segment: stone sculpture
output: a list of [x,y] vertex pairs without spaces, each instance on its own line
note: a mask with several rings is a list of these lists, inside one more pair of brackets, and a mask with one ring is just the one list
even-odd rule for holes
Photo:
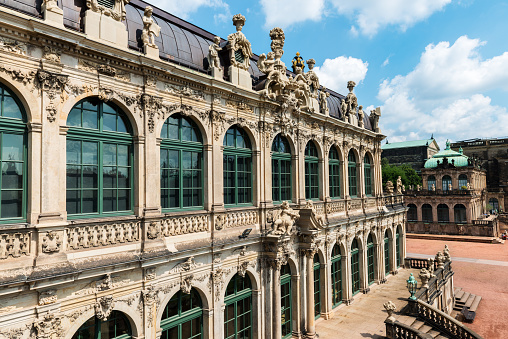
[[245,24],[246,20],[244,16],[240,14],[234,15],[232,20],[233,24],[236,28],[236,32],[232,34],[228,35],[228,48],[230,52],[230,62],[232,66],[239,68],[243,70],[248,70],[250,63],[250,57],[253,55],[250,43],[242,32],[242,29]]
[[219,47],[221,39],[217,36],[215,36],[214,39],[213,44],[209,46],[209,50],[208,59],[210,67],[218,68],[222,67],[220,65],[220,61],[218,52],[222,50],[223,49]]
[[396,190],[397,194],[402,194],[403,185],[402,183],[401,176],[398,176],[396,184]]
[[394,190],[394,187],[392,182],[391,181],[387,181],[385,187],[387,193],[389,194],[393,194]]
[[393,314],[396,310],[396,305],[391,301],[389,301],[383,304],[383,306],[388,314],[388,316],[386,320],[393,322],[396,320],[393,316]]
[[291,208],[288,201],[284,201],[281,205],[279,210],[274,211],[274,218],[272,234],[276,235],[291,235],[293,226],[296,221],[299,217],[299,213]]
[[451,258],[448,246],[447,247],[446,243],[443,251],[443,254],[445,259],[445,263],[451,261]]
[[354,95],[353,90],[356,85],[357,84],[353,81],[348,81],[347,87],[349,91],[349,92],[346,97],[345,101],[347,105],[347,115],[350,117],[356,115],[356,109],[358,105],[357,102],[357,98],[355,94]]
[[428,270],[432,277],[436,276],[434,274],[435,269],[434,268],[434,259],[432,258],[428,258]]
[[422,283],[422,288],[428,288],[428,283],[432,276],[432,275],[426,268],[422,268],[419,274],[420,279]]
[[274,61],[275,53],[273,52],[269,52],[268,55],[262,53],[259,57],[257,64],[260,71],[264,73],[268,74],[274,70]]
[[378,107],[374,110],[371,110],[369,119],[371,123],[371,128],[372,126],[373,131],[378,133],[380,132],[379,125],[379,119],[381,115],[380,107]]
[[438,265],[438,269],[440,269],[444,268],[445,258],[445,257],[441,251],[438,251],[435,257],[435,261],[436,261]]
[[322,114],[328,115],[329,114],[329,110],[328,106],[327,99],[330,95],[330,93],[325,91],[325,88],[323,87],[320,92],[319,97],[320,110]]
[[467,190],[471,190],[472,189],[470,183],[468,182],[466,186],[467,188]]
[[358,115],[358,126],[362,128],[364,127],[364,117],[363,106],[361,105],[359,106]]
[[436,189],[435,184],[432,184],[431,189],[431,191],[435,191]]
[[299,52],[297,52],[295,57],[293,58],[292,63],[293,72],[296,74],[302,74],[305,67],[305,64],[303,58],[301,57]]
[[448,184],[448,190],[451,191],[452,191],[453,187],[452,189],[452,184]]
[[151,6],[147,6],[144,11],[144,15],[142,20],[143,22],[143,28],[141,38],[145,47],[150,47],[158,49],[157,45],[155,43],[155,37],[160,35],[161,28],[154,21],[152,17],[153,9]]
[[313,70],[315,64],[315,60],[311,58],[306,61],[306,62],[308,66],[309,70],[306,74],[305,72],[305,77],[307,80],[309,84],[311,93],[311,96],[316,98],[317,96],[317,90],[320,86],[319,81],[319,79],[317,75]]

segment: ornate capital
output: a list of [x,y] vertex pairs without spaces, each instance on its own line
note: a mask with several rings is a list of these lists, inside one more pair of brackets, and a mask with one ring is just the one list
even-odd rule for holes
[[108,318],[112,311],[114,307],[114,300],[112,295],[108,295],[110,296],[106,296],[99,298],[95,304],[95,310],[97,318],[102,319],[100,320],[105,320]]

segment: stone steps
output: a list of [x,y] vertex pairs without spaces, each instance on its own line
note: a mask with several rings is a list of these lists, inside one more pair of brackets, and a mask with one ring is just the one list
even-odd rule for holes
[[439,331],[435,329],[430,325],[426,323],[421,319],[415,317],[404,315],[400,315],[397,319],[398,322],[402,323],[420,331],[421,332],[426,333],[430,335],[435,339],[450,339],[449,337]]
[[454,292],[455,299],[455,303],[454,310],[462,313],[466,322],[473,322],[476,315],[477,309],[482,298],[471,293],[465,291],[460,288],[456,288]]

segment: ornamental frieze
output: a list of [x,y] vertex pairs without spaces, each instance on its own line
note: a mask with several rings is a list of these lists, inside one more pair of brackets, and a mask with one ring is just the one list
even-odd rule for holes
[[0,37],[0,50],[16,54],[25,56],[27,53],[27,47],[26,43],[4,37]]
[[195,216],[177,217],[173,217],[161,220],[161,224],[162,232],[163,236],[167,237],[180,235],[185,234],[204,232],[208,231],[208,215],[197,215]]
[[111,244],[135,242],[139,240],[140,229],[139,231],[140,223],[138,222],[125,222],[125,223],[97,225],[91,226],[84,226],[70,227],[66,229],[67,245],[67,250],[75,250],[87,248],[107,246]]
[[18,258],[22,256],[28,256],[30,253],[30,232],[23,233],[19,232],[20,233],[8,233],[0,234],[0,259],[6,259],[10,257],[14,258]]
[[254,210],[256,211],[252,211],[232,212],[219,214],[215,215],[214,220],[215,230],[222,230],[223,228],[227,228],[240,227],[254,225],[258,223],[258,211]]

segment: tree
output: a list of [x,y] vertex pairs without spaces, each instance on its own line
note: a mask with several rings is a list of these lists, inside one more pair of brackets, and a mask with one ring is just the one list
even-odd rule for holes
[[401,176],[402,184],[408,187],[411,185],[415,186],[422,185],[422,181],[420,177],[414,169],[410,166],[405,164],[400,166],[390,165],[386,159],[382,159],[382,177],[383,185],[385,185],[387,181],[391,181],[395,185],[398,177]]

